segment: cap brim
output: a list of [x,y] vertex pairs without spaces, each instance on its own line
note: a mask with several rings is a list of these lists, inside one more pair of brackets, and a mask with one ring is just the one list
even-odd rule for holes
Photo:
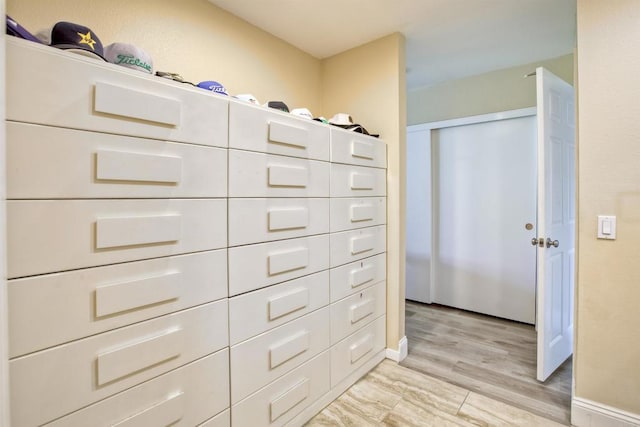
[[87,49],[79,48],[77,45],[60,44],[56,45],[50,45],[53,47],[68,51],[88,57],[94,58],[98,58],[106,62],[108,62],[104,57],[96,52]]

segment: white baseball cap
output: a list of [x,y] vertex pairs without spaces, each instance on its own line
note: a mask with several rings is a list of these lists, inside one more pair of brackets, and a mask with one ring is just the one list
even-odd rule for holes
[[313,120],[313,116],[311,112],[306,108],[296,108],[292,110],[289,113],[312,120]]
[[260,105],[259,101],[256,98],[256,97],[251,94],[241,94],[239,95],[235,95],[235,98],[258,105]]
[[329,118],[329,123],[336,125],[342,125],[344,126],[353,124],[353,120],[351,116],[349,114],[345,113],[336,113],[330,120]]
[[104,48],[104,55],[108,62],[151,74],[153,73],[153,64],[151,56],[144,50],[134,45],[125,43],[112,43]]

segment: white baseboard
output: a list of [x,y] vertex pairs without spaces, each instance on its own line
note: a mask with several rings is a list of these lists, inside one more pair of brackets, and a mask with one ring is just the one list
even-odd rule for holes
[[405,359],[408,353],[408,344],[407,337],[405,336],[398,342],[398,350],[394,350],[389,348],[386,349],[386,358],[394,361],[398,363]]
[[635,414],[603,404],[586,399],[575,397],[572,400],[571,417],[571,424],[577,427],[627,427],[640,426],[640,414]]

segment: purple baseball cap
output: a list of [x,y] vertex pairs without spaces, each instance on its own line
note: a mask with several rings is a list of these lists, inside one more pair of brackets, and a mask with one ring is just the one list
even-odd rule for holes
[[43,43],[13,19],[10,16],[6,15],[6,34],[21,38],[27,40],[39,43]]

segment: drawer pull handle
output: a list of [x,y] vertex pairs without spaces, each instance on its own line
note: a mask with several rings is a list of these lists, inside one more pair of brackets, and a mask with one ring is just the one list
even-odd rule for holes
[[373,313],[374,309],[373,299],[368,299],[360,303],[354,305],[350,307],[350,313],[351,323],[354,324]]
[[309,252],[308,248],[298,248],[296,249],[271,255],[268,256],[268,263],[269,275],[273,275],[282,273],[307,267],[309,262]]
[[289,229],[304,228],[308,226],[308,208],[296,208],[294,209],[277,209],[269,210],[268,217],[269,230],[273,231]]
[[295,127],[293,126],[271,121],[273,122],[269,122],[269,141],[279,143],[285,144],[305,149],[307,148],[308,132],[306,129]]
[[351,254],[354,255],[362,253],[368,251],[372,250],[374,247],[374,240],[372,235],[365,235],[363,236],[355,237],[351,238]]
[[373,280],[374,278],[374,267],[371,263],[361,268],[352,270],[351,269],[350,276],[351,287],[354,288],[362,285]]
[[97,384],[100,386],[128,375],[130,375],[162,362],[178,357],[183,344],[183,331],[177,327],[173,329],[164,331],[160,334],[150,337],[144,339],[117,349],[99,354],[97,358]]
[[106,83],[102,82],[97,82],[95,86],[95,91],[94,108],[96,112],[105,113],[163,124],[176,127],[180,124],[181,114],[181,103],[177,100]]
[[309,396],[309,378],[304,378],[298,382],[286,391],[276,398],[270,403],[270,418],[272,423],[289,410]]
[[303,331],[287,339],[283,342],[270,348],[270,369],[273,369],[279,366],[285,362],[308,350],[310,343],[310,331]]
[[367,334],[364,338],[353,344],[350,348],[351,363],[353,364],[359,360],[373,349],[373,334]]
[[268,183],[270,186],[287,187],[306,187],[308,183],[308,177],[307,168],[303,167],[282,166],[276,165],[268,166]]
[[269,320],[273,320],[306,307],[309,302],[309,292],[307,288],[299,288],[291,291],[291,292],[281,295],[274,296],[268,300],[269,314]]
[[351,183],[350,188],[353,190],[372,190],[374,187],[374,178],[372,174],[355,173],[355,172],[351,174]]
[[101,218],[96,220],[96,249],[102,249],[126,246],[170,242],[175,242],[181,239],[181,215],[159,215],[161,216],[137,217],[109,218]]
[[144,182],[168,183],[172,184],[179,183],[182,173],[182,159],[178,157],[132,153],[128,152],[109,151],[103,150],[96,153],[96,179],[101,180],[129,181]]
[[353,140],[351,144],[351,153],[352,157],[356,157],[373,160],[374,158],[374,147],[372,143],[361,141],[357,141]]
[[356,222],[373,220],[374,214],[374,209],[373,205],[367,204],[369,205],[355,205],[351,206],[351,210],[350,214],[351,218],[351,222]]
[[165,400],[158,402],[147,408],[113,425],[113,427],[159,426],[165,426],[172,425],[183,417],[183,410],[185,403],[184,392],[178,392],[171,395]]
[[178,272],[170,272],[165,274],[143,279],[104,285],[96,287],[96,317],[100,317],[123,312],[130,310],[177,299],[180,295],[181,283],[181,274]]

